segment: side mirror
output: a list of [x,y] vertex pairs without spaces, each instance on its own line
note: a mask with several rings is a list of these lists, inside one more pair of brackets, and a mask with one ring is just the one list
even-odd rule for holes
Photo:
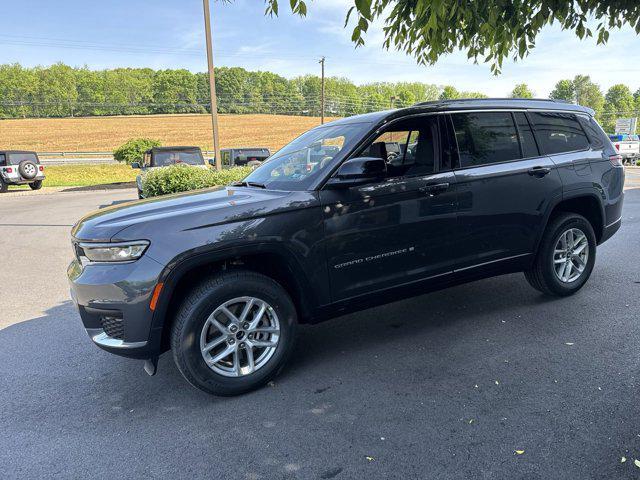
[[138,162],[134,162],[131,164],[131,168],[134,169],[140,169],[141,167],[140,163]]
[[330,178],[326,185],[330,188],[346,188],[363,184],[385,178],[387,173],[387,164],[383,159],[376,157],[358,157],[346,161],[340,167],[334,176]]

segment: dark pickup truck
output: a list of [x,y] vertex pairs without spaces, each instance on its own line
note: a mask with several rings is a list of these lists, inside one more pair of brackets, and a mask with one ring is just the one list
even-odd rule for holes
[[[144,172],[150,169],[161,168],[177,164],[186,165],[203,168],[208,168],[200,148],[187,146],[168,146],[166,147],[155,147],[148,150],[144,155],[141,162],[133,162],[132,168],[140,169]],[[138,199],[144,198],[142,182],[143,175],[138,175],[136,179],[136,184],[138,192]]]
[[588,108],[554,101],[485,99],[422,103],[409,108],[345,118],[310,130],[289,144],[237,184],[110,207],[88,215],[74,226],[71,236],[76,255],[68,270],[72,295],[89,336],[99,347],[116,354],[146,360],[145,369],[153,375],[159,355],[170,349],[180,371],[191,384],[215,395],[234,395],[264,385],[282,369],[293,347],[297,324],[317,322],[346,313],[465,282],[521,271],[531,285],[543,294],[561,297],[576,293],[588,280],[594,267],[597,248],[621,227],[624,175],[620,157]]

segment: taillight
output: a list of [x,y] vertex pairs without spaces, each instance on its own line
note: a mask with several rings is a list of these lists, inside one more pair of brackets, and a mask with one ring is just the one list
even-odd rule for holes
[[6,168],[5,171],[7,173],[12,173],[13,171],[13,169],[9,167],[10,168]]
[[611,155],[610,157],[609,155],[609,160],[612,165],[617,167],[620,166],[620,167],[623,166],[622,160],[622,156],[620,155]]
[[43,172],[42,171],[44,170],[43,166],[39,166],[39,171]]
[[619,144],[615,143],[617,144],[614,144],[614,146],[618,152],[620,148]]

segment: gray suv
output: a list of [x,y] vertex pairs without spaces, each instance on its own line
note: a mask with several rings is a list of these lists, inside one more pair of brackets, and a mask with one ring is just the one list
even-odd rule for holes
[[621,159],[588,108],[553,101],[485,99],[422,103],[409,108],[346,118],[314,128],[282,148],[240,182],[233,185],[151,199],[103,209],[81,219],[71,231],[76,258],[67,269],[73,296],[88,334],[99,347],[116,354],[145,360],[146,371],[155,373],[158,356],[169,349],[182,375],[197,388],[219,395],[239,394],[267,383],[282,369],[293,347],[297,324],[317,322],[372,306],[495,275],[522,272],[532,287],[546,295],[560,297],[574,294],[584,286],[594,268],[597,248],[621,227],[624,177]]

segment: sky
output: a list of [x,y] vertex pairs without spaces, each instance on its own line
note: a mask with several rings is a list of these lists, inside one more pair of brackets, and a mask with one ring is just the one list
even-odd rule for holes
[[[439,85],[451,84],[460,90],[480,91],[490,96],[507,96],[516,84],[526,82],[538,97],[546,97],[559,79],[586,73],[605,90],[614,84],[625,83],[635,92],[640,86],[640,38],[629,28],[613,31],[606,46],[597,46],[594,39],[580,40],[572,33],[553,26],[547,27],[538,38],[534,52],[519,62],[506,61],[500,76],[491,75],[489,64],[476,65],[460,51],[443,57],[433,66],[419,66],[403,52],[386,51],[382,48],[383,34],[379,24],[371,28],[365,37],[366,45],[356,49],[350,39],[352,29],[344,27],[344,18],[352,0],[307,0],[309,14],[303,18],[290,14],[287,0],[281,0],[280,16],[272,18],[264,15],[264,3],[260,0],[236,0],[231,3],[212,0],[214,54],[216,66],[240,66],[250,70],[268,70],[290,78],[300,75],[320,73],[319,58],[326,55],[326,75],[345,77],[358,84],[382,81],[417,81]],[[195,72],[207,70],[201,0],[111,0],[107,2],[71,0],[50,1],[38,0],[0,0],[0,16],[4,21],[0,36],[0,63],[18,62],[25,66],[48,65],[58,62],[97,69],[119,67],[184,68]]]

